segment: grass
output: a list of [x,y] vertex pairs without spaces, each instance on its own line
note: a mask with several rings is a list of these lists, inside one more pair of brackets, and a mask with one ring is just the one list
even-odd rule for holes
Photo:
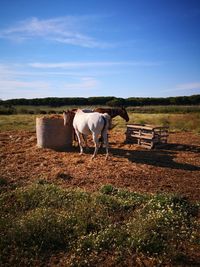
[[195,113],[200,112],[200,105],[188,105],[190,106],[184,105],[160,105],[152,106],[154,105],[149,106],[148,105],[144,106],[140,106],[132,107],[128,107],[128,110],[135,113],[153,113],[151,114],[160,113],[171,113],[169,114],[176,113],[182,114],[189,113]]
[[[131,113],[130,111],[129,115],[130,119],[129,123],[153,124],[163,126],[169,126],[170,131],[192,131],[196,133],[200,133],[200,113],[175,114],[151,114]],[[17,114],[19,115],[0,115],[0,131],[22,130],[26,130],[35,131],[35,120],[37,116],[43,116],[41,115],[31,115],[29,114],[23,115]],[[126,122],[119,117],[113,119],[114,130],[125,129],[126,127]]]
[[136,266],[139,261],[155,266],[174,262],[184,254],[184,261],[189,249],[200,244],[199,226],[196,219],[198,206],[189,202],[185,199],[177,196],[167,195],[145,195],[114,188],[110,185],[103,186],[100,191],[92,193],[76,190],[66,190],[51,184],[46,184],[45,182],[2,193],[0,197],[0,230],[1,234],[0,245],[1,255],[0,266],[49,266],[54,259],[62,266],[104,266],[108,265],[107,259],[114,266]]
[[[130,119],[128,123],[151,124],[161,126],[169,126],[169,130],[172,131],[192,131],[196,133],[200,133],[200,115],[199,113],[177,114],[147,114],[133,113],[129,113],[129,117]],[[116,127],[118,129],[125,129],[126,125],[125,121],[120,118],[121,117],[118,117],[114,118],[113,123]]]
[[3,131],[23,130],[34,131],[35,129],[35,123],[36,115],[0,115],[0,130]]

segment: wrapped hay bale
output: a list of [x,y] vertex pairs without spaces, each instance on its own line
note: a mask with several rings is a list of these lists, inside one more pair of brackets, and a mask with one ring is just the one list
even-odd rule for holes
[[69,125],[64,126],[64,121],[62,116],[56,115],[52,115],[50,116],[37,117],[36,120],[36,128],[37,142],[37,146],[43,148],[49,148],[57,150],[64,150],[71,147],[72,145],[72,136],[73,128],[72,123],[68,124]]

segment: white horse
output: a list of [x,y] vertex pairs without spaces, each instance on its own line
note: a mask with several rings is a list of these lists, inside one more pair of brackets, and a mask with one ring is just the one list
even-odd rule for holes
[[84,139],[87,147],[87,135],[92,134],[93,139],[95,146],[94,155],[93,153],[92,159],[95,157],[98,151],[99,143],[99,135],[102,135],[103,137],[104,142],[106,150],[106,160],[108,157],[108,139],[107,134],[109,125],[110,117],[107,113],[101,114],[97,112],[91,112],[87,113],[79,109],[75,113],[71,111],[67,111],[63,113],[64,123],[64,125],[68,124],[73,118],[73,126],[78,139],[78,141],[80,148],[80,154],[84,153],[83,152],[83,145],[81,139],[81,133],[84,137]]

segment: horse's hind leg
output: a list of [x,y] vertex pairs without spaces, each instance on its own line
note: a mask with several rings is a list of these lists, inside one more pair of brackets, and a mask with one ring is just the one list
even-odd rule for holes
[[100,147],[100,148],[103,147],[104,139],[103,141],[103,136],[101,135],[99,139]]
[[108,149],[108,136],[107,132],[104,132],[102,136],[103,136],[103,139],[106,151],[106,161],[108,158],[108,154],[109,156]]
[[80,154],[83,154],[83,149],[82,142],[80,137],[80,133],[76,130],[75,130],[78,141],[80,149]]
[[92,134],[95,147],[94,153],[92,157],[92,159],[95,157],[98,151],[99,144],[98,135],[97,135],[94,133]]
[[82,136],[85,143],[85,148],[88,149],[87,137],[88,136],[83,134]]

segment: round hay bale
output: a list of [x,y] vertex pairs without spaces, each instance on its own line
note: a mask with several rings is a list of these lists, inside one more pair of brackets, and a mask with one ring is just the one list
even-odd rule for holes
[[64,121],[62,116],[56,115],[54,115],[50,116],[36,117],[36,130],[37,142],[37,146],[43,148],[49,148],[57,150],[64,150],[71,147],[72,145],[72,136],[73,128],[72,123],[68,124],[69,125],[64,126]]

